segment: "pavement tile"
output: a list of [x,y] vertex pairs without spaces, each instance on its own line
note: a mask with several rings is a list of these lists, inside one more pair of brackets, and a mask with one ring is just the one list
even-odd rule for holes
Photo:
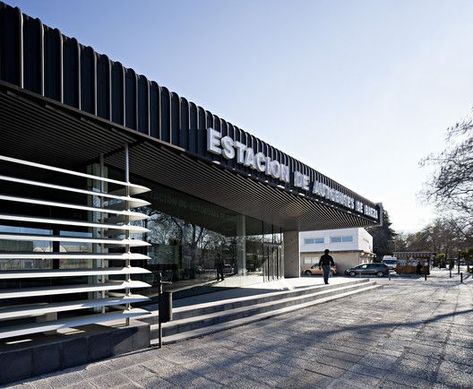
[[132,382],[124,375],[120,373],[114,372],[116,373],[111,373],[94,378],[90,381],[99,388],[115,388],[122,385],[128,385]]
[[373,375],[360,374],[356,372],[350,371],[344,374],[339,378],[341,379],[349,382],[353,385],[361,387],[376,387],[382,381],[381,378],[372,376]]
[[33,388],[36,389],[54,389],[54,388],[51,384],[46,381],[41,381],[33,383]]
[[347,379],[339,378],[340,379],[336,379],[329,383],[326,387],[328,389],[345,389],[349,388],[360,389],[367,389],[368,387],[367,385],[359,383],[358,382]]
[[114,387],[117,389],[143,389],[143,386],[135,383],[129,382],[131,383],[128,383]]
[[295,373],[294,369],[289,366],[285,364],[277,363],[273,363],[260,367],[263,369],[273,374],[277,374],[283,377],[288,377],[292,375]]
[[268,385],[260,382],[257,382],[247,377],[241,376],[236,376],[232,381],[226,385],[225,384],[225,388],[236,389],[255,389],[266,388],[270,388],[272,387]]
[[397,382],[389,381],[383,381],[379,386],[380,389],[400,389],[411,388],[415,388],[414,386],[410,386],[404,383],[402,384]]
[[435,382],[437,371],[438,366],[441,362],[425,364],[425,363],[419,361],[405,358],[401,360],[392,367],[392,371],[398,374],[407,375],[414,377],[420,377],[431,382]]
[[306,388],[310,389],[315,388],[325,388],[333,381],[333,377],[328,377],[323,375],[311,372],[307,372],[304,374],[299,374],[290,377],[284,380],[275,387],[283,389],[294,388]]
[[[94,384],[92,380],[85,380],[66,386],[67,389],[96,389],[99,387],[98,386]],[[57,388],[61,388],[59,385],[58,387],[54,387]]]
[[357,365],[352,366],[349,371],[353,373],[365,375],[381,379],[387,376],[390,372],[389,370],[384,369],[372,366],[370,366],[359,364],[355,364]]
[[430,357],[436,357],[441,358],[444,352],[442,346],[436,347],[426,345],[416,344],[410,344],[412,345],[406,347],[406,353],[416,354],[417,355]]
[[262,383],[273,387],[285,380],[288,377],[260,368],[248,366],[242,369],[234,372],[237,374],[249,378],[254,381]]
[[224,385],[228,384],[234,379],[235,375],[233,372],[227,369],[217,367],[212,365],[201,369],[195,370],[193,372],[211,381]]
[[[216,387],[247,388],[277,387],[282,388],[393,388],[426,387],[439,389],[473,387],[473,335],[470,324],[473,320],[472,290],[439,283],[432,277],[428,283],[406,280],[386,282],[385,288],[363,296],[335,301],[319,310],[308,308],[290,314],[179,343],[166,345],[162,348],[123,356],[22,382],[24,389],[62,387],[66,384],[80,388],[113,386],[119,388],[212,388]],[[396,309],[385,309],[394,304]]]
[[135,382],[133,383],[138,385],[138,387],[149,389],[153,389],[157,388],[164,389],[175,389],[179,387],[157,376],[149,376],[139,380],[139,382]]
[[326,376],[337,378],[344,374],[346,370],[338,368],[334,366],[327,365],[322,363],[315,363],[310,366],[307,367],[303,370],[313,373],[320,374]]
[[370,366],[382,369],[388,369],[394,364],[395,364],[398,359],[398,357],[387,355],[385,354],[371,353],[366,355],[357,362],[360,364]]
[[157,359],[149,361],[140,364],[144,367],[158,376],[164,378],[170,375],[178,374],[184,370],[178,365],[165,360],[155,360]]
[[192,387],[200,387],[211,388],[220,387],[221,385],[213,381],[202,376],[189,371],[182,371],[172,374],[167,375],[162,378],[171,383],[179,387],[183,387],[187,388]]
[[[459,363],[455,363],[447,360],[443,361],[441,361],[440,364],[439,370],[445,371],[447,372],[453,370],[460,370],[465,372],[469,374],[473,374],[473,366]],[[473,359],[473,354],[472,357]]]
[[346,359],[333,358],[329,356],[321,356],[313,360],[317,362],[323,363],[327,365],[336,367],[341,369],[348,370],[354,365],[356,364],[356,362],[350,361],[344,360]]
[[394,372],[387,375],[385,379],[388,381],[392,381],[404,385],[411,386],[419,388],[430,388],[434,382],[422,379],[422,374],[419,374],[419,377]]
[[445,371],[439,371],[437,378],[438,382],[457,388],[467,388],[471,389],[473,386],[473,375],[463,371],[459,370],[451,370],[447,372]]

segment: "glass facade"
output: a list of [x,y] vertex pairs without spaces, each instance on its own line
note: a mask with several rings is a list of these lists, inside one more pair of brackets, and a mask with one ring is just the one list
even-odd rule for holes
[[152,204],[140,210],[151,216],[144,226],[150,230],[146,238],[151,245],[148,249],[148,254],[151,258],[146,266],[153,271],[153,278],[146,281],[154,283],[155,287],[151,289],[151,293],[156,293],[157,274],[162,273],[164,279],[173,282],[171,289],[177,290],[203,284],[223,278],[222,286],[237,287],[259,282],[274,280],[283,277],[282,234],[280,229],[186,194],[148,181],[141,181],[139,177],[134,177],[133,181],[152,188],[152,192],[143,197]]

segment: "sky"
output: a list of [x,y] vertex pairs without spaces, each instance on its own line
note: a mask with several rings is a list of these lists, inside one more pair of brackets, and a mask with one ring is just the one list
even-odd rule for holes
[[471,112],[473,99],[473,1],[451,0],[193,0],[135,0],[131,1],[95,0],[68,1],[58,0],[3,0],[28,14],[118,61],[262,139],[374,202],[383,202],[396,231],[411,232],[418,230],[435,218],[435,209],[421,201],[419,194],[432,172],[432,168],[420,168],[419,161],[428,154],[441,151],[445,146],[445,129]]

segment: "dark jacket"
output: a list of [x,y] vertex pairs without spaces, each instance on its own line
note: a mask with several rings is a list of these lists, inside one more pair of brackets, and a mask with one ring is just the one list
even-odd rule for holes
[[330,255],[326,254],[325,254],[321,256],[319,262],[319,267],[322,266],[334,266],[335,264],[333,259]]

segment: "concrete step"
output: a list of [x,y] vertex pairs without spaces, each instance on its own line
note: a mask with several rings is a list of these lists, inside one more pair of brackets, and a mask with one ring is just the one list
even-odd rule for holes
[[311,294],[321,290],[327,291],[339,288],[341,286],[349,286],[370,283],[370,279],[356,280],[346,282],[342,284],[319,285],[315,286],[291,290],[279,291],[261,294],[254,296],[241,297],[237,298],[188,306],[173,308],[173,320],[179,320],[195,316],[200,316],[219,311],[226,311],[237,308],[257,305],[268,302],[286,299],[290,297],[297,297]]
[[[224,311],[218,311],[203,315],[193,316],[163,324],[163,343],[169,343],[200,336],[249,323],[314,305],[324,303],[355,294],[371,291],[382,286],[368,280],[368,282],[344,284],[338,285],[330,289],[320,290],[320,288],[312,288],[312,293],[305,294],[297,296],[292,296],[272,301],[268,301],[252,306],[245,306],[231,309]],[[151,335],[152,343],[157,342],[159,334],[157,325],[151,325]]]
[[305,303],[315,299],[322,298],[361,288],[361,287],[376,284],[373,282],[368,282],[360,284],[341,285],[337,288],[325,289],[316,288],[310,293],[306,293],[302,295],[290,296],[290,293],[286,293],[284,298],[273,300],[261,298],[263,301],[259,303],[225,310],[220,310],[202,315],[195,315],[182,319],[172,321],[163,325],[163,335],[167,336],[196,329],[201,327],[213,325],[226,321],[229,321],[261,313],[286,307],[287,306]]
[[[318,290],[322,290],[326,291],[336,289],[341,286],[362,285],[371,281],[368,279],[358,279],[345,282],[341,284],[319,285],[303,288],[291,290],[278,291],[250,296],[241,297],[185,306],[177,307],[173,308],[173,321],[179,320],[195,316],[201,316],[220,311],[226,311],[237,308],[248,306],[254,306],[262,303],[284,299],[291,297],[301,296],[313,293]],[[152,314],[139,319],[152,325],[158,323],[158,314],[155,307],[146,307]]]

